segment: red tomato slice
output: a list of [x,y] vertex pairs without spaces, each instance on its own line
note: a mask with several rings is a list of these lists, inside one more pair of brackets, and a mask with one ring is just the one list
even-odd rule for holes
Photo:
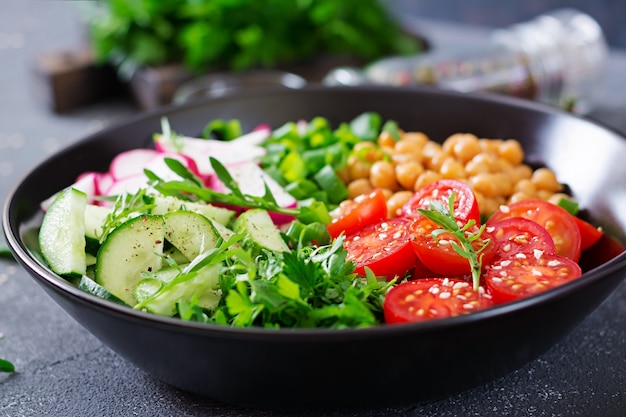
[[333,238],[339,236],[342,232],[347,235],[353,234],[365,226],[377,223],[387,218],[387,212],[386,199],[382,189],[377,189],[368,194],[360,196],[351,201],[344,202],[333,215],[333,219],[327,226],[328,231]]
[[569,258],[575,261],[579,259],[581,251],[581,237],[579,229],[571,215],[564,209],[556,205],[544,200],[534,199],[530,199],[513,203],[502,207],[492,215],[486,224],[489,226],[496,222],[509,218],[520,217],[534,221],[544,227],[552,237],[556,248],[556,253]]
[[507,259],[499,259],[489,266],[485,273],[485,283],[495,303],[504,303],[531,296],[566,283],[581,276],[582,272],[580,267],[574,260],[555,254],[544,254],[538,257],[531,253],[519,253],[515,256]]
[[404,218],[394,218],[379,223],[370,225],[347,237],[344,242],[344,247],[347,251],[347,259],[356,263],[356,272],[365,276],[365,268],[369,267],[377,276],[386,276],[389,280],[396,276],[403,276],[417,264],[416,256],[411,246],[410,241],[409,227],[410,221]]
[[[471,269],[469,260],[457,253],[452,246],[451,242],[459,243],[457,238],[451,234],[446,232],[442,233],[435,239],[432,234],[435,230],[441,229],[441,227],[425,217],[420,219],[415,219],[411,225],[411,241],[414,250],[419,260],[423,263],[425,267],[433,271],[438,274],[449,276],[471,274]],[[495,255],[497,249],[495,245],[490,243],[482,253],[483,265],[487,265]],[[485,230],[479,239],[475,240],[472,245],[477,252],[485,243],[486,239],[490,239],[490,234]],[[476,226],[470,230],[477,231],[479,226]]]
[[556,254],[556,248],[552,238],[546,229],[537,223],[531,220],[518,217],[495,222],[490,222],[486,230],[490,233],[497,251],[496,257],[501,258],[506,258],[511,257],[521,252],[530,253],[535,253]]
[[385,297],[383,308],[385,320],[387,324],[415,322],[458,316],[475,312],[489,307],[493,304],[489,295],[473,289],[471,284],[465,280],[444,278],[428,278],[404,282],[391,289]]
[[576,223],[579,229],[581,236],[581,251],[588,249],[592,246],[599,241],[603,234],[602,230],[593,226],[593,225],[578,217],[572,216]]
[[444,179],[432,183],[420,188],[402,208],[402,212],[405,217],[414,218],[422,218],[417,209],[430,209],[430,205],[431,201],[441,201],[448,208],[448,201],[452,193],[455,193],[454,212],[454,217],[464,223],[472,219],[478,224],[480,221],[480,214],[478,204],[474,194],[470,187],[463,181],[452,179]]

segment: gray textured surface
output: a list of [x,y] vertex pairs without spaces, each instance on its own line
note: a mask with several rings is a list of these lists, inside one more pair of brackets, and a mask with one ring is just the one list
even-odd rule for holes
[[[13,361],[18,371],[14,374],[0,374],[0,417],[41,416],[284,416],[277,412],[245,410],[188,395],[161,383],[134,367],[98,341],[60,309],[25,272],[12,262],[0,259],[0,356]],[[337,416],[626,416],[626,281],[586,320],[567,337],[538,359],[508,376],[472,390],[429,404],[401,409],[376,410],[369,412],[327,414]],[[136,111],[132,105],[122,100],[98,104],[64,116],[52,115],[38,100],[32,85],[31,67],[33,54],[38,51],[74,47],[80,44],[81,29],[76,18],[76,2],[1,0],[0,5],[0,203],[18,179],[38,162],[59,148],[97,129]],[[615,50],[599,93],[605,99],[592,116],[626,133],[626,99],[623,93],[626,82],[626,54]],[[451,37],[457,28],[444,28],[441,34]],[[372,381],[373,386],[394,381]],[[315,415],[304,410],[297,415]]]

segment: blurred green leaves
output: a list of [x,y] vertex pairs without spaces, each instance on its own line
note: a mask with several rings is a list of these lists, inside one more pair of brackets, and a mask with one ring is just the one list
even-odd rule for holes
[[405,34],[378,0],[111,0],[101,0],[91,3],[95,9],[90,11],[89,26],[92,46],[98,58],[120,65],[157,65],[174,62],[183,62],[187,68],[200,72],[217,69],[240,70],[306,62],[320,55],[346,54],[366,62],[386,55],[412,53],[418,51],[419,43]]

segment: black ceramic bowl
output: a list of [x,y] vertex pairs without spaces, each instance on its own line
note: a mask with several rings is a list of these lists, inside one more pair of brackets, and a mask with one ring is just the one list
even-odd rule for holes
[[[477,385],[506,374],[543,353],[597,307],[625,276],[626,255],[613,247],[626,243],[626,163],[626,138],[597,124],[552,108],[503,97],[468,95],[425,89],[398,89],[377,87],[328,89],[313,87],[295,91],[284,90],[232,96],[174,107],[142,115],[97,133],[60,152],[37,167],[15,188],[4,207],[3,226],[12,252],[33,277],[75,319],[115,351],[155,377],[181,389],[226,402],[255,407],[316,408],[367,408],[420,403]],[[286,121],[324,116],[334,123],[350,120],[364,111],[378,111],[384,119],[395,119],[403,129],[425,131],[432,139],[441,140],[454,132],[472,132],[481,137],[518,139],[524,146],[530,163],[548,165],[567,184],[590,218],[616,239],[602,242],[597,252],[587,257],[584,277],[538,296],[466,316],[422,323],[343,331],[239,329],[196,324],[146,314],[88,295],[53,273],[39,259],[34,245],[32,229],[40,222],[39,203],[53,193],[73,182],[81,171],[105,171],[111,159],[121,151],[151,145],[151,134],[160,130],[160,118],[166,114],[176,132],[198,136],[206,122],[215,118],[239,118],[246,130],[265,122],[276,128]]]

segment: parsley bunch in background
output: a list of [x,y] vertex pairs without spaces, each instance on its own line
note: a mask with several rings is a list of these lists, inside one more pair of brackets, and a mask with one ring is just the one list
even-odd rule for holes
[[120,65],[132,66],[157,65],[174,62],[183,64],[189,69],[199,72],[211,70],[242,70],[254,68],[267,68],[305,62],[318,56],[342,54],[368,61],[387,55],[413,53],[419,49],[418,42],[404,33],[379,0],[112,0],[102,0],[90,4],[97,9],[91,11],[89,24],[92,46],[98,58]]

